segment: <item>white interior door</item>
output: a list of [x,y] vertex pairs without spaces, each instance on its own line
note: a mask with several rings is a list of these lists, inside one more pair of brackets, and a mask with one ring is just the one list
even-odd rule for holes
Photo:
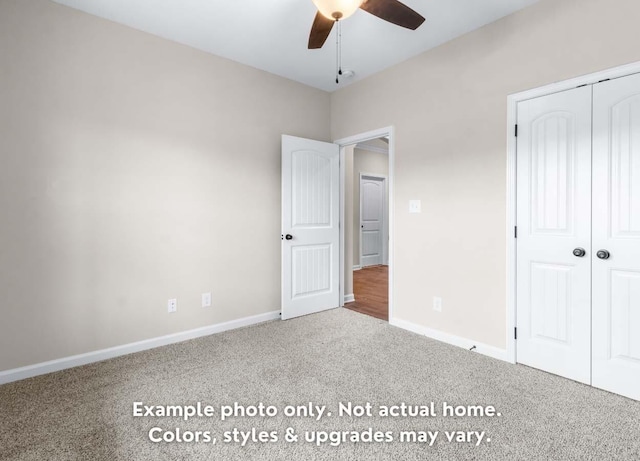
[[[636,399],[640,399],[640,75],[634,75],[594,85],[593,140],[594,155],[593,184],[593,249],[596,254],[593,258],[593,385],[614,392]],[[605,260],[606,254],[596,255],[599,250],[608,252],[610,256]]]
[[282,144],[282,319],[287,319],[339,307],[339,145],[283,135]]
[[[591,266],[590,262],[591,222],[591,87],[584,87],[518,103],[517,176],[517,356],[518,362],[585,383],[590,383],[591,311]],[[584,256],[574,255],[576,249],[584,249]]]
[[363,267],[384,264],[385,220],[386,186],[385,178],[365,175],[361,175],[360,180],[360,246],[361,250],[360,265]]

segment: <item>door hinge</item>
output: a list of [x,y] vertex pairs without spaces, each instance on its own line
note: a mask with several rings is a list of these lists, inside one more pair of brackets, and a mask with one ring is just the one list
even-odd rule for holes
[[517,340],[517,327],[514,327],[514,339]]
[[514,238],[518,239],[517,238],[518,234],[518,229],[516,225],[514,228]]
[[516,123],[515,128],[515,137],[519,136],[518,135],[518,126]]

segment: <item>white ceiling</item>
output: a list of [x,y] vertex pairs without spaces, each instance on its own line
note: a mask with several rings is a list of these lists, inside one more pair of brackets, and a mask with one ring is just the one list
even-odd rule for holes
[[180,43],[328,91],[336,89],[375,73],[532,4],[539,0],[404,0],[403,2],[427,18],[426,22],[415,32],[390,24],[361,10],[342,23],[343,53],[343,69],[355,70],[355,76],[335,85],[335,28],[322,50],[307,50],[309,32],[316,10],[311,0],[53,0],[59,3]]

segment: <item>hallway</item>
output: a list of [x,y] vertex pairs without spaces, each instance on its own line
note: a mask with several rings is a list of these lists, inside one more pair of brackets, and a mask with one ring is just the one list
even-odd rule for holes
[[372,266],[353,272],[353,279],[355,302],[345,304],[345,308],[383,320],[388,321],[388,266],[382,265],[377,266]]

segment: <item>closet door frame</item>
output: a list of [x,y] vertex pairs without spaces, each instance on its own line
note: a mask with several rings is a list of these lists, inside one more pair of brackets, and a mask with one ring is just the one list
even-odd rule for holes
[[517,200],[516,193],[517,189],[516,174],[517,107],[519,102],[564,91],[581,86],[595,84],[603,81],[640,73],[640,62],[608,69],[583,76],[510,95],[507,99],[507,223],[506,231],[507,239],[507,294],[506,343],[507,347],[506,354],[507,361],[515,364],[517,360],[516,335],[516,307],[516,289],[517,279],[516,268],[517,254],[516,250]]

